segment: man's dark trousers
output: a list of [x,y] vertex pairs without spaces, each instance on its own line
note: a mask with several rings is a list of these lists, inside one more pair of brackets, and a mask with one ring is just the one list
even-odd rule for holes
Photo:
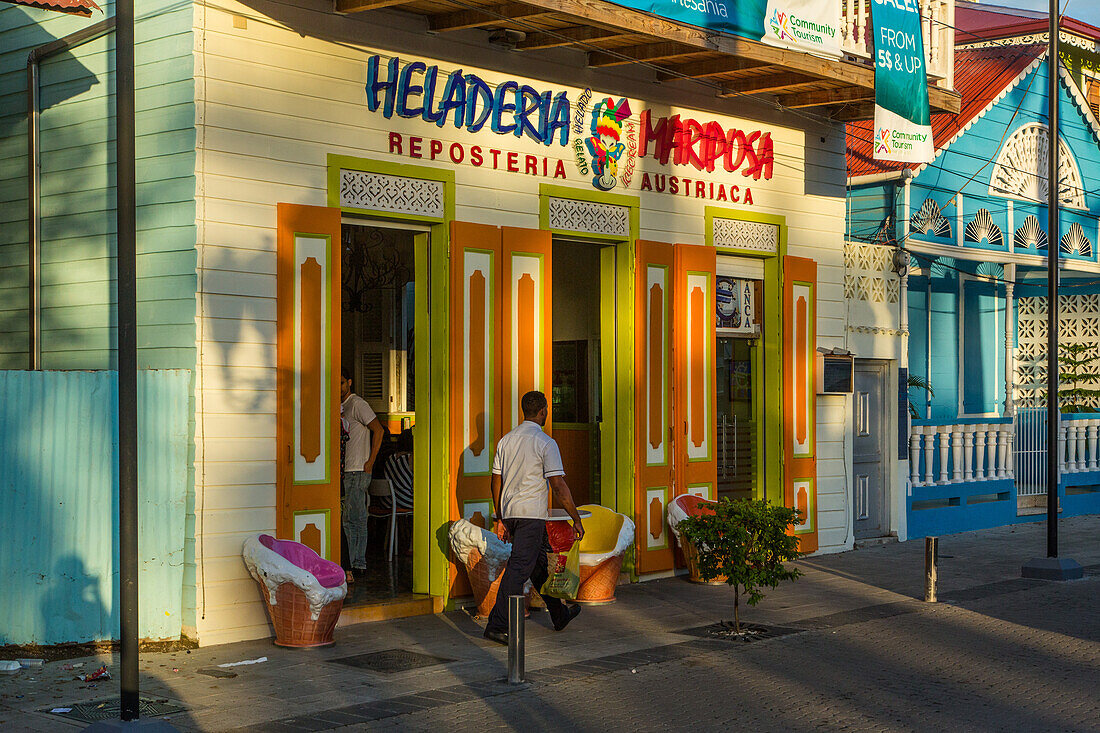
[[[508,632],[508,597],[512,595],[522,595],[525,583],[529,578],[538,592],[548,577],[548,565],[547,554],[550,549],[545,519],[503,519],[504,524],[511,536],[512,550],[499,586],[495,604],[487,622],[486,631]],[[553,621],[558,622],[568,613],[565,605],[557,598],[544,596],[543,600]]]

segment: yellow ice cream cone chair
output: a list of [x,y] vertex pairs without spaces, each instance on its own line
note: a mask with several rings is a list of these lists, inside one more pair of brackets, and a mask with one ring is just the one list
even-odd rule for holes
[[579,545],[580,573],[580,584],[576,600],[583,603],[597,604],[614,602],[615,598],[615,588],[619,579],[624,554],[632,546],[634,539],[634,525],[630,518],[599,505],[585,505],[577,508],[590,512],[591,516],[583,520],[585,534]]

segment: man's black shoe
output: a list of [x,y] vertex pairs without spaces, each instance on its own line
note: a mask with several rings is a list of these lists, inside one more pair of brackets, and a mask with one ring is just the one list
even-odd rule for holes
[[483,635],[485,639],[492,641],[499,644],[507,646],[508,644],[508,636],[507,632],[485,630]]
[[555,631],[562,631],[581,611],[581,606],[578,604],[565,605],[566,612],[564,619],[556,620],[553,623]]

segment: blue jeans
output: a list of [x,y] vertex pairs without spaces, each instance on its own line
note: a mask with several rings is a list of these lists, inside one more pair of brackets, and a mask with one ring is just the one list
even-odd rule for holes
[[342,508],[342,524],[347,537],[349,562],[354,570],[362,569],[366,567],[365,554],[367,546],[368,510],[370,499],[368,491],[371,480],[371,474],[363,471],[347,471],[344,475],[344,498]]

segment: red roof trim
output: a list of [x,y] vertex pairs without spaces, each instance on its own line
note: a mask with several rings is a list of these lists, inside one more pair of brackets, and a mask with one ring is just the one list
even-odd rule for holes
[[91,17],[93,9],[102,12],[101,8],[92,0],[0,0],[20,5],[87,17]]

